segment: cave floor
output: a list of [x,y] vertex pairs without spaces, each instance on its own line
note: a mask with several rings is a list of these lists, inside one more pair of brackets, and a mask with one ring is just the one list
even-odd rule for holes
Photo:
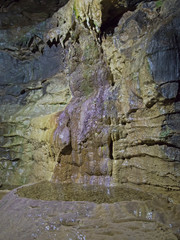
[[27,185],[15,189],[6,194],[0,202],[0,240],[30,240],[32,239],[45,240],[107,240],[111,239],[118,240],[156,240],[175,240],[180,239],[180,203],[179,192],[172,191],[167,194],[160,192],[156,193],[152,192],[144,192],[138,189],[127,188],[123,187],[113,187],[93,186],[73,184],[54,184],[47,182]]
[[0,190],[0,201],[8,192],[9,194],[9,190]]

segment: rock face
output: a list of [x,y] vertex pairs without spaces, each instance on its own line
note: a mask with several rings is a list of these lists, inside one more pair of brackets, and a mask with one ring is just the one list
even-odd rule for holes
[[2,183],[15,185],[42,179],[50,179],[54,168],[53,155],[49,147],[50,138],[56,126],[55,116],[57,112],[63,109],[69,101],[71,97],[69,87],[63,72],[65,68],[65,51],[60,44],[52,45],[47,36],[48,31],[57,24],[49,17],[57,10],[67,2],[62,0],[57,6],[55,1],[51,1],[50,5],[46,5],[48,1],[36,2],[38,1],[27,1],[25,4],[24,1],[1,1],[0,26],[0,113],[0,130],[1,134],[0,141],[0,163],[1,179]]
[[[24,6],[22,1],[8,5],[4,3],[1,8],[2,13],[0,36],[2,40],[0,45],[1,67],[0,78],[1,116],[0,128],[1,134],[0,163],[2,183],[19,184],[45,179],[52,177],[53,181],[104,184],[136,184],[158,186],[175,189],[180,188],[180,129],[179,125],[180,99],[179,85],[180,75],[180,4],[178,0],[164,1],[141,1],[71,0],[67,2],[53,0],[50,7],[43,0],[36,5],[32,2]],[[23,17],[24,21],[19,21],[17,12]],[[11,27],[11,17],[14,21]],[[33,16],[30,21],[28,15]],[[17,18],[13,17],[15,11]]]

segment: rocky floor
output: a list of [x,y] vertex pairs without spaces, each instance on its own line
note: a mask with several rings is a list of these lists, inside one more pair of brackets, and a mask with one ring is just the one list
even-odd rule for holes
[[25,186],[13,190],[5,196],[0,202],[0,240],[29,240],[33,239],[44,240],[107,240],[112,239],[131,240],[156,240],[175,240],[180,239],[180,222],[179,215],[180,213],[179,192],[164,192],[158,191],[160,193],[144,192],[139,189],[134,189],[122,187],[109,187],[80,185],[64,184],[63,185],[44,182]]
[[9,191],[10,190],[0,190],[0,199],[2,199]]

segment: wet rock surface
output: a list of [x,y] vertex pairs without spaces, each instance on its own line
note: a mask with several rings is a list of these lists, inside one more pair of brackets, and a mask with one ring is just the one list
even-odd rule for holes
[[[1,183],[6,184],[21,184],[51,179],[55,182],[69,182],[99,184],[130,184],[161,186],[165,188],[179,190],[180,181],[179,118],[179,7],[178,0],[164,1],[91,1],[71,0],[69,1],[52,1],[48,6],[45,1],[23,3],[22,1],[8,3],[3,1],[1,7],[0,36],[1,40],[0,53],[2,61],[1,67],[0,95],[1,101],[0,134],[0,159]],[[19,14],[23,17],[24,21],[19,22]],[[13,17],[13,26],[9,23]]]
[[153,198],[150,194],[128,188],[115,186],[113,188],[112,186],[108,187],[97,185],[92,185],[70,184],[65,184],[46,182],[42,182],[31,185],[22,187],[17,192],[18,196],[21,197],[44,200],[48,200],[50,201],[54,200],[65,201],[87,201],[97,203],[111,203],[123,201],[140,200],[150,200]]
[[[131,8],[127,5],[111,3],[95,1],[97,10],[95,13],[91,1],[83,5],[80,1],[75,1],[74,13],[76,18],[72,24],[74,29],[65,43],[70,48],[68,75],[73,98],[64,111],[59,115],[57,128],[54,133],[55,147],[55,152],[58,162],[54,170],[53,181],[102,184],[119,183],[132,183],[157,186],[161,186],[179,189],[179,165],[180,153],[178,144],[179,140],[179,126],[177,122],[179,113],[174,106],[179,103],[179,32],[178,28],[179,10],[175,11],[169,18],[163,18],[163,6],[158,7],[156,2],[147,2],[138,4]],[[105,5],[109,5],[109,12],[114,7],[119,14],[119,19],[110,31],[107,23],[108,13],[103,11]],[[103,30],[97,26],[103,26]],[[61,139],[66,139],[65,143]],[[89,8],[93,10],[88,12]]]
[[0,184],[5,190],[7,185],[18,185],[51,179],[53,183],[43,182],[16,189],[7,194],[7,191],[1,190],[0,195],[4,196],[0,203],[0,240],[58,239],[68,240],[107,239],[139,240],[149,239],[166,240],[180,239],[179,219],[180,211],[179,199],[180,183],[180,161],[179,116],[180,108],[179,75],[180,54],[179,15],[179,0],[151,1],[120,1],[94,0],[84,1],[80,0],[60,1],[0,1]]
[[[0,228],[0,239],[4,240],[17,239],[21,240],[26,239],[84,239],[127,239],[160,239],[164,240],[179,239],[179,215],[180,211],[179,198],[179,193],[171,192],[165,194],[158,190],[158,194],[150,192],[148,193],[143,192],[139,189],[112,187],[95,186],[72,184],[59,185],[46,182],[42,182],[34,185],[29,185],[13,190],[0,201],[0,217],[1,221]],[[107,202],[107,195],[109,200]]]

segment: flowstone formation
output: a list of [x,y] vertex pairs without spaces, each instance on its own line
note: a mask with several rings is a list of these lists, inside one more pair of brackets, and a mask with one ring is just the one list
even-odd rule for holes
[[[57,128],[54,133],[55,147],[58,162],[53,177],[54,181],[70,181],[84,183],[108,184],[113,183],[129,183],[145,185],[161,186],[174,189],[179,189],[179,162],[180,158],[179,143],[179,48],[179,21],[180,23],[178,1],[171,2],[170,8],[167,1],[160,2],[120,1],[91,1],[83,2],[77,0],[64,7],[68,8],[73,5],[71,18],[61,28],[66,30],[64,35],[57,35],[69,50],[68,72],[67,76],[72,94],[72,100],[63,112],[59,115]],[[62,16],[61,9],[58,16]]]
[[0,121],[1,140],[0,155],[1,183],[6,184],[19,184],[51,179],[56,182],[69,182],[99,184],[132,184],[157,186],[175,190],[179,190],[180,184],[180,145],[179,128],[180,94],[179,90],[180,68],[180,2],[176,0],[153,1],[129,0],[122,1],[92,0],[84,1],[78,0],[67,1],[43,1],[23,3],[23,1],[1,2],[0,52],[2,61],[0,77],[1,117]]
[[[179,86],[180,74],[180,0],[161,0],[155,1],[143,0],[57,0],[32,0],[28,1],[18,0],[0,0],[0,154],[0,189],[6,189],[0,192],[0,229],[0,240],[52,239],[57,240],[117,240],[142,240],[176,240],[180,239],[180,200],[179,196],[180,184],[180,90]],[[31,183],[15,189],[7,194],[9,188],[27,183]]]

